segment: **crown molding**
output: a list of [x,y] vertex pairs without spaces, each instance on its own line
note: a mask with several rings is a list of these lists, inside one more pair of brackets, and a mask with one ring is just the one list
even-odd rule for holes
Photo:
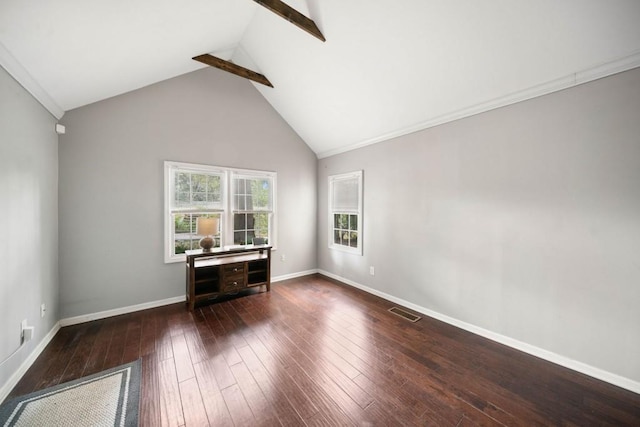
[[640,49],[629,55],[612,60],[562,77],[484,102],[470,106],[419,122],[376,137],[342,147],[318,153],[317,157],[321,159],[357,149],[439,125],[485,112],[548,94],[636,68],[640,66]]
[[0,41],[0,65],[46,109],[58,120],[64,115],[64,111],[38,83],[18,61],[6,48]]

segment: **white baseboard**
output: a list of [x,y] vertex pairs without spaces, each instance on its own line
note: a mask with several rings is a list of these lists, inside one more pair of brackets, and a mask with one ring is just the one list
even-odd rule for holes
[[272,277],[271,280],[272,283],[278,282],[295,278],[301,277],[318,273],[320,271],[317,269],[310,269],[312,270],[308,270],[289,274]]
[[182,295],[183,296],[174,297],[125,307],[88,314],[62,319],[59,322],[61,327],[73,325],[106,318],[129,313],[176,303],[183,302],[186,300],[186,296]]
[[321,269],[317,272],[326,276],[379,297],[403,306],[415,311],[489,339],[556,364],[636,393],[640,394],[640,382],[600,369],[515,339],[491,331],[420,306],[334,274]]
[[[171,304],[183,302],[186,300],[186,295],[169,298],[120,308],[93,313],[61,319],[59,322],[61,328],[62,327],[73,325],[120,315]],[[317,273],[319,271],[315,269],[280,276],[272,277],[272,282],[276,282],[304,276]]]
[[0,402],[3,402],[11,391],[16,385],[46,347],[60,329],[60,322],[57,322],[38,344],[4,385],[0,389]]
[[[186,301],[185,295],[165,299],[109,310],[66,318],[59,320],[44,338],[40,342],[9,380],[0,389],[0,402],[2,402],[19,381],[59,330],[62,327],[69,326],[129,313]],[[314,274],[319,271],[315,269],[274,277],[272,278],[272,282],[276,282],[304,276]]]
[[[73,325],[106,318],[129,313],[176,303],[183,302],[186,300],[186,296],[179,296],[170,298],[114,309],[83,315],[62,319],[59,322],[61,327]],[[272,282],[276,282],[304,276],[317,273],[319,271],[314,269],[280,276],[272,277]]]

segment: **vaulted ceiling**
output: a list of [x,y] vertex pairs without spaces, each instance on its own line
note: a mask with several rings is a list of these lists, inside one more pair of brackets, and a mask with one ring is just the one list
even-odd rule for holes
[[[251,83],[320,157],[376,142],[639,66],[640,62],[640,0],[496,0],[488,2],[466,0],[284,0],[289,5],[314,21],[327,39],[324,43],[251,0],[193,0],[186,2],[163,0],[0,0],[0,63],[58,118],[63,112],[207,66],[190,58],[207,52],[266,75],[274,87]],[[211,67],[213,73],[225,72]]]

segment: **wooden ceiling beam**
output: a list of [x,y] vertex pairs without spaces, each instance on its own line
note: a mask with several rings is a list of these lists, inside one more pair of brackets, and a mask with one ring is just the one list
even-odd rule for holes
[[225,60],[219,58],[209,54],[204,54],[192,58],[192,59],[205,64],[237,75],[273,88],[273,86],[269,80],[263,75],[246,68]]
[[253,0],[257,3],[263,6],[281,17],[297,26],[320,40],[324,42],[326,40],[314,21],[307,17],[288,5],[279,0]]

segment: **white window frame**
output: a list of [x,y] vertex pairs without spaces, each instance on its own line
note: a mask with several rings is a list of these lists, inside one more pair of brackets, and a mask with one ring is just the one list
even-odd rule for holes
[[[230,191],[230,211],[232,215],[241,215],[255,213],[271,213],[268,217],[268,226],[269,234],[267,237],[269,242],[271,242],[270,230],[272,230],[275,215],[273,214],[275,201],[275,173],[234,169],[230,175],[229,179],[230,179],[229,187]],[[266,209],[239,209],[235,204],[235,198],[238,192],[236,188],[236,179],[266,179],[270,181],[270,184],[273,189],[271,200],[271,205]],[[235,240],[235,220],[230,220],[231,231],[232,240]]]
[[[328,178],[328,248],[358,255],[363,255],[363,170],[343,174],[331,175]],[[353,247],[334,243],[334,214],[340,214],[357,215],[357,219],[358,225],[356,230],[358,235],[357,242],[357,247]],[[347,180],[352,180],[356,177],[358,184],[358,205],[357,210],[337,210],[333,205],[335,183]]]
[[269,221],[268,243],[275,251],[277,240],[277,216],[276,212],[277,178],[277,172],[233,168],[171,161],[164,161],[164,233],[165,237],[164,250],[164,263],[183,262],[187,259],[185,254],[175,254],[174,227],[172,216],[173,212],[184,212],[190,209],[176,209],[171,206],[174,195],[174,173],[181,171],[194,173],[217,174],[222,174],[221,188],[222,208],[193,211],[195,212],[220,213],[220,247],[230,248],[239,246],[234,244],[234,224],[233,187],[236,176],[246,177],[269,178],[272,186],[271,205]]

